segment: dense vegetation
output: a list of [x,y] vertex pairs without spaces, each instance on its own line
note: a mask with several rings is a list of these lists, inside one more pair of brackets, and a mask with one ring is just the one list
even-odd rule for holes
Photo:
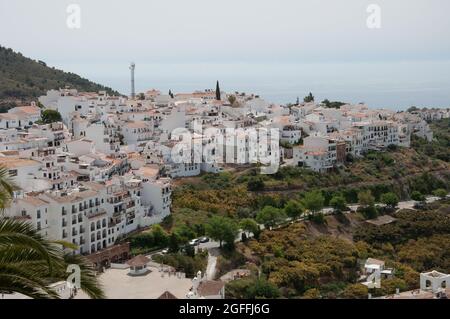
[[207,251],[202,251],[194,255],[192,255],[177,253],[173,253],[165,255],[154,255],[153,258],[156,262],[171,266],[175,268],[177,272],[178,271],[185,272],[186,276],[191,278],[194,277],[199,270],[203,273],[205,272],[207,264],[207,258],[208,254]]
[[[282,167],[275,175],[259,175],[257,167],[235,172],[226,172],[219,174],[206,174],[201,177],[181,180],[173,195],[173,215],[165,221],[164,227],[169,231],[182,225],[190,229],[195,235],[204,236],[204,225],[213,216],[218,215],[234,219],[238,221],[245,218],[259,219],[260,223],[270,226],[287,217],[296,218],[306,210],[312,212],[317,211],[322,207],[332,206],[336,210],[344,210],[348,204],[360,202],[360,193],[369,192],[374,202],[366,205],[363,213],[372,218],[383,212],[375,211],[374,203],[385,203],[392,208],[400,200],[415,198],[423,199],[424,195],[434,194],[439,189],[449,192],[450,170],[449,162],[443,160],[450,151],[450,147],[444,147],[450,137],[448,119],[432,124],[437,139],[430,143],[415,137],[411,149],[392,148],[386,152],[369,152],[363,159],[354,159],[344,167],[327,174],[320,174],[306,169],[295,167]],[[321,214],[314,214],[314,218],[321,221]]]
[[[259,267],[261,272],[258,278],[255,273],[247,279],[227,284],[227,296],[239,298],[248,295],[248,290],[252,287],[261,285],[261,280],[270,288],[277,288],[272,294],[292,298],[367,298],[369,289],[357,283],[361,268],[361,262],[370,257],[385,260],[387,267],[395,268],[395,278],[382,281],[382,288],[369,290],[374,296],[394,293],[397,287],[402,291],[418,288],[419,282],[419,272],[435,269],[446,273],[450,273],[450,200],[429,205],[424,211],[403,210],[392,215],[398,220],[391,224],[376,226],[362,222],[357,215],[349,215],[342,220],[337,222],[337,229],[346,228],[355,234],[352,238],[330,236],[328,228],[322,228],[309,222],[297,223],[271,231],[264,231],[258,240],[251,240],[238,246],[238,251]],[[330,216],[325,218],[331,223],[336,223],[338,217]],[[255,297],[264,297],[265,292]]]
[[443,161],[450,162],[450,119],[445,119],[431,123],[431,127],[434,134],[435,139],[430,143],[423,139],[415,136],[412,139],[412,146],[419,152],[423,154],[432,158],[438,159]]
[[0,46],[0,112],[5,112],[11,107],[16,106],[16,102],[28,102],[35,99],[40,96],[45,94],[47,90],[63,88],[67,86],[83,91],[96,91],[105,90],[109,93],[118,95],[119,93],[107,87],[92,82],[73,73],[58,70],[53,67],[49,67],[42,61],[35,61],[25,57],[20,53],[15,52],[11,49],[5,48]]

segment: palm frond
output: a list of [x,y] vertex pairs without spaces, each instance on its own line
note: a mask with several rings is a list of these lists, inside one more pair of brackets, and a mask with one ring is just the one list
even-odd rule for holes
[[58,254],[56,246],[50,242],[46,241],[28,222],[12,220],[13,219],[0,219],[0,248],[11,247],[11,246],[31,249],[40,254],[42,259],[46,260],[51,270],[55,261],[62,258]]
[[[8,293],[15,292],[34,298],[42,299],[59,298],[59,295],[48,285],[56,281],[67,280],[69,274],[65,271],[70,264],[80,265],[81,275],[80,281],[82,290],[86,292],[91,298],[104,298],[105,296],[93,269],[84,257],[65,253],[65,249],[77,250],[78,246],[62,241],[49,241],[42,237],[36,229],[28,222],[4,218],[0,217],[0,292]],[[8,170],[0,164],[0,212],[6,207],[11,199],[13,193],[17,188],[9,176]]]

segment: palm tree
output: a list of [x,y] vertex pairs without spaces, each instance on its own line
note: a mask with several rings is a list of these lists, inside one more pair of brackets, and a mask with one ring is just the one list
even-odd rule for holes
[[[30,223],[0,216],[0,293],[10,293],[17,292],[32,298],[46,299],[51,298],[59,298],[58,293],[48,286],[56,281],[65,281],[69,275],[66,271],[68,266],[72,264],[79,266],[81,271],[80,276],[81,289],[92,298],[104,298],[104,293],[97,280],[94,270],[82,256],[75,256],[65,251],[78,248],[70,243],[60,242],[54,242],[44,239]],[[8,204],[16,187],[12,182],[7,171],[4,167],[0,167],[0,207],[2,211]]]
[[10,177],[9,172],[6,167],[0,165],[0,212],[4,210],[9,203],[12,197],[13,191],[17,189],[17,187]]

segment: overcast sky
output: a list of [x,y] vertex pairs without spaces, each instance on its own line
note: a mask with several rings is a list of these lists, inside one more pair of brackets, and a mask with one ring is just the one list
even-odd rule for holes
[[[128,64],[132,61],[136,62],[136,86],[139,93],[153,87],[176,92],[214,87],[216,80],[220,80],[221,88],[230,91],[251,91],[262,95],[270,100],[282,103],[294,100],[312,90],[317,97],[344,100],[348,102],[366,101],[372,106],[383,106],[397,108],[414,105],[431,106],[448,106],[450,99],[450,0],[172,0],[0,0],[0,44],[21,52],[26,56],[45,61],[48,65],[73,72],[126,93],[130,92]],[[70,4],[78,4],[81,10],[81,29],[67,28],[67,9]],[[377,4],[381,9],[381,29],[370,29],[367,26],[369,4]]]
[[[43,0],[36,1],[22,0],[0,0],[0,44],[22,52],[26,55],[53,63],[122,63],[134,60],[141,63],[195,63],[202,62],[224,63],[247,62],[277,63],[365,61],[428,60],[450,60],[450,1],[446,0],[230,0],[223,1],[207,0]],[[377,3],[381,8],[381,29],[368,29],[365,23],[369,14],[365,11],[370,3]],[[70,29],[66,26],[67,6],[73,3],[79,4],[81,9],[81,29]]]

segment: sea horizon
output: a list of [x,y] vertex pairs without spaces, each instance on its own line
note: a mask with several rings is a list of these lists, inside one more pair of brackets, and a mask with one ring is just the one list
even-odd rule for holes
[[[311,91],[318,102],[326,99],[351,103],[365,103],[372,108],[386,108],[396,110],[403,110],[412,106],[425,107],[448,108],[450,104],[450,60],[437,61],[372,62],[318,63],[156,63],[136,62],[136,92],[143,92],[154,88],[166,93],[170,90],[175,93],[188,92],[206,89],[214,89],[216,81],[220,82],[221,90],[228,92],[242,92],[258,94],[268,102],[282,104],[295,103],[297,96],[300,100]],[[117,63],[80,64],[70,63],[55,63],[55,67],[79,74],[95,82],[108,86],[124,94],[130,94],[130,78],[127,61]]]

